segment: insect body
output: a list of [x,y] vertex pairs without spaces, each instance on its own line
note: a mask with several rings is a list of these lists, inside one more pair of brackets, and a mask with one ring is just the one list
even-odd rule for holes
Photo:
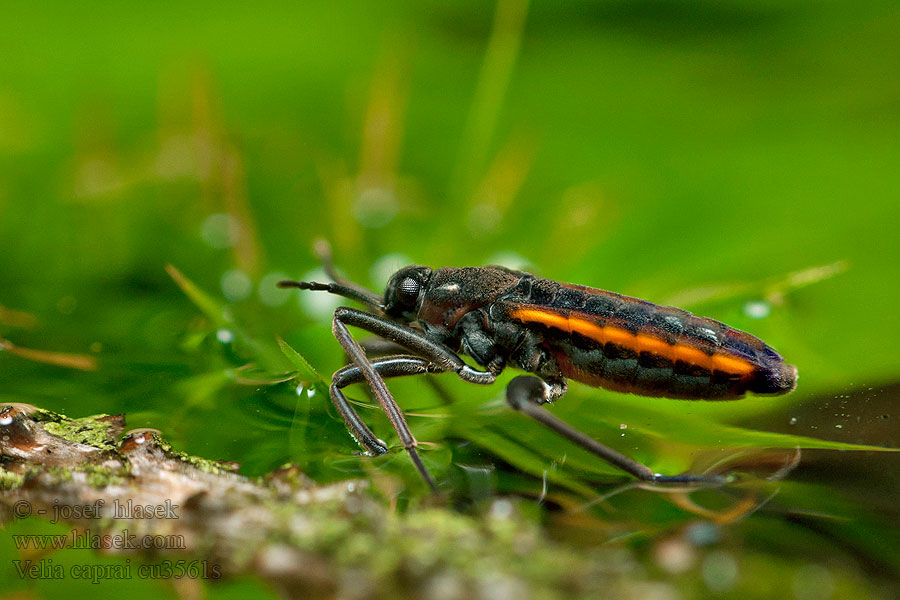
[[[530,274],[495,266],[433,269],[421,266],[404,267],[392,276],[382,297],[335,276],[327,259],[326,268],[335,283],[281,281],[280,286],[326,291],[361,301],[376,310],[378,314],[342,307],[336,310],[332,329],[353,363],[334,374],[330,391],[335,404],[357,441],[371,454],[387,452],[385,444],[374,436],[342,394],[342,387],[365,380],[370,385],[420,472],[431,486],[435,485],[416,452],[417,444],[383,380],[390,377],[451,371],[471,383],[490,384],[507,365],[533,374],[514,378],[507,387],[507,398],[511,406],[641,480],[657,482],[706,481],[703,477],[687,475],[663,476],[601,444],[544,410],[540,405],[563,396],[569,379],[613,390],[643,395],[688,399],[721,400],[740,398],[749,392],[760,394],[788,394],[796,385],[796,368],[785,363],[776,351],[756,337],[710,319],[693,316],[688,312],[597,289],[537,278]],[[412,353],[370,360],[345,326],[365,328]],[[475,369],[460,359],[459,353],[469,354],[483,369]]]

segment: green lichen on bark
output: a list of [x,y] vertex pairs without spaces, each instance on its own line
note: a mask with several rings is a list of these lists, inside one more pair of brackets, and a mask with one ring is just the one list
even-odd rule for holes
[[0,469],[0,491],[10,490],[18,488],[24,483],[25,477],[21,474],[8,471],[4,469]]
[[114,436],[110,435],[113,425],[109,420],[109,415],[103,414],[74,419],[55,413],[41,409],[35,416],[35,421],[44,422],[44,430],[51,434],[73,442],[83,444],[94,447],[100,450],[115,451]]
[[313,482],[290,465],[254,481],[236,474],[230,464],[196,458],[177,451],[155,430],[134,430],[117,441],[124,427],[123,418],[102,416],[74,419],[44,411],[16,411],[3,452],[6,469],[0,482],[10,490],[0,495],[0,501],[9,508],[23,497],[39,510],[61,505],[72,506],[130,504],[156,506],[167,501],[176,506],[176,518],[123,518],[107,511],[94,518],[70,521],[73,527],[88,527],[102,535],[121,533],[185,536],[187,547],[155,550],[160,556],[214,559],[226,576],[255,573],[286,596],[328,597],[351,595],[353,589],[379,590],[375,597],[489,597],[562,598],[596,588],[624,592],[633,577],[641,578],[642,567],[623,549],[600,548],[578,553],[548,538],[535,517],[519,510],[517,501],[500,499],[472,516],[449,510],[438,497],[398,512],[363,479],[323,485]]
[[219,475],[225,473],[233,473],[237,471],[237,466],[232,464],[190,455],[181,451],[175,450],[170,443],[161,436],[155,435],[155,441],[161,450],[169,457],[190,465],[202,472],[214,475]]
[[127,471],[127,468],[114,468],[103,465],[86,465],[79,469],[86,477],[87,483],[97,489],[101,489],[111,485],[120,485],[126,483],[127,479],[123,471]]

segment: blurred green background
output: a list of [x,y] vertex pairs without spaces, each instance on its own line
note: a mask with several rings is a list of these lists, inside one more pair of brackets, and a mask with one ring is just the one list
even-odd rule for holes
[[[543,275],[684,307],[763,337],[800,369],[799,388],[787,397],[707,405],[638,398],[575,386],[556,408],[558,414],[661,471],[680,472],[703,454],[738,447],[839,447],[837,443],[900,446],[895,407],[900,370],[900,241],[900,76],[900,8],[893,2],[727,0],[711,1],[502,2],[191,3],[3,3],[0,41],[0,402],[27,402],[69,414],[126,413],[131,427],[159,427],[180,449],[211,458],[239,461],[251,476],[293,460],[319,480],[384,473],[391,493],[414,505],[425,491],[402,454],[361,460],[315,375],[284,381],[296,367],[275,342],[279,335],[327,379],[343,358],[329,331],[333,297],[275,290],[278,278],[323,277],[311,248],[316,237],[331,241],[337,265],[353,280],[379,290],[392,270],[411,262],[439,266],[503,263]],[[687,596],[812,598],[802,578],[811,564],[828,572],[829,595],[890,597],[898,574],[897,461],[890,453],[839,454],[813,451],[780,490],[779,501],[731,528],[718,552],[759,555],[762,573],[780,563],[775,592],[740,568],[727,586],[712,583],[700,564],[682,574],[651,566]],[[549,523],[623,477],[506,410],[501,385],[477,390],[442,376],[439,391],[422,380],[391,383],[438,479],[470,511],[499,493],[543,500],[546,482],[556,502],[539,516]],[[694,519],[659,494],[631,490],[616,516],[597,511],[586,544],[624,537],[652,565],[654,542]],[[360,409],[379,435],[395,444],[386,421],[376,410]],[[165,270],[171,264],[197,288],[191,299]],[[41,581],[31,591],[52,596],[65,586]],[[772,540],[797,540],[782,552],[772,553]],[[219,586],[209,594],[242,593],[238,587]]]

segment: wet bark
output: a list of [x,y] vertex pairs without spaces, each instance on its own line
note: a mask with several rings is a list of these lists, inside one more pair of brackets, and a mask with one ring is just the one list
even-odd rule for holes
[[26,405],[0,406],[0,516],[5,520],[24,517],[62,520],[79,533],[90,532],[99,552],[137,557],[148,563],[161,559],[190,559],[203,566],[199,579],[219,579],[254,573],[286,597],[354,597],[358,598],[419,597],[461,598],[478,597],[572,597],[602,589],[611,597],[640,596],[638,568],[626,550],[606,547],[578,553],[547,540],[536,523],[519,515],[514,502],[504,500],[480,517],[465,516],[438,505],[397,513],[361,479],[320,486],[289,465],[257,480],[237,474],[237,466],[188,456],[171,448],[159,431],[145,429],[126,431],[123,415],[75,419]]

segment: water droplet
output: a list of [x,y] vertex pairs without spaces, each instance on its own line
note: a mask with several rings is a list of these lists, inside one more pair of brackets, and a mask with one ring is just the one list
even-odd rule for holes
[[9,425],[13,422],[13,418],[11,415],[7,414],[0,417],[0,425],[5,426]]
[[308,398],[313,398],[316,394],[316,390],[314,387],[310,387],[307,391],[306,393]]
[[519,254],[511,251],[501,251],[490,256],[487,260],[485,264],[493,264],[502,266],[514,270],[528,270],[532,265],[531,261]]
[[771,312],[771,306],[768,302],[756,300],[758,301],[749,301],[744,304],[744,312],[748,317],[756,319],[762,319],[768,317]]
[[834,426],[836,427],[834,428],[842,429],[844,425],[838,424]]
[[375,261],[370,268],[369,275],[372,281],[376,283],[383,289],[390,277],[398,270],[403,267],[414,264],[414,261],[406,255],[401,253],[390,253],[382,256]]
[[245,273],[238,269],[232,269],[225,272],[220,279],[220,285],[224,295],[229,301],[234,302],[241,301],[248,297],[252,289],[252,282],[250,277]]
[[697,522],[688,526],[685,531],[685,536],[690,543],[695,546],[708,546],[717,543],[721,537],[721,530],[716,524],[708,522]]
[[708,588],[713,591],[726,591],[732,588],[737,577],[738,569],[736,561],[729,553],[722,551],[714,551],[709,554],[704,561],[702,567],[702,574]]
[[827,568],[817,564],[811,564],[802,567],[797,570],[792,582],[792,589],[794,596],[797,600],[826,600],[831,597],[835,586],[834,579],[831,573]]
[[220,343],[224,344],[228,344],[234,341],[235,337],[233,332],[231,330],[224,328],[219,328],[216,333],[216,338]]
[[351,211],[354,218],[362,225],[369,228],[380,228],[390,223],[396,215],[399,209],[399,204],[393,191],[383,187],[367,187],[360,191],[353,204]]
[[495,519],[507,519],[511,517],[513,512],[513,505],[509,500],[503,499],[497,499],[491,505],[490,512],[490,516]]
[[291,290],[276,287],[278,282],[289,278],[286,274],[279,272],[270,272],[261,278],[258,288],[258,295],[262,303],[268,306],[279,306],[285,303],[290,296]]
[[627,424],[622,423],[622,424],[619,425],[619,428],[622,430],[627,429]]
[[118,192],[125,184],[119,171],[111,162],[98,158],[85,160],[79,166],[74,178],[75,194],[79,197],[100,197]]
[[205,242],[213,248],[222,249],[228,248],[234,245],[238,238],[240,233],[240,222],[232,216],[224,213],[216,213],[207,217],[202,224],[201,235]]
[[696,561],[696,553],[694,549],[682,539],[673,537],[662,541],[654,548],[654,558],[658,566],[671,573],[675,574],[684,573],[693,567]]
[[469,212],[467,220],[467,224],[470,231],[476,237],[495,232],[502,219],[502,214],[499,208],[492,201],[474,205]]
[[[339,296],[319,291],[296,290],[298,297],[298,302],[302,310],[308,315],[316,320],[324,320],[331,317],[335,309],[343,303],[349,301]],[[300,279],[304,281],[317,281],[322,282],[330,280],[322,269],[315,269],[304,274]]]
[[798,421],[798,418],[796,417],[791,417],[789,421],[790,426],[791,425],[795,425]]

